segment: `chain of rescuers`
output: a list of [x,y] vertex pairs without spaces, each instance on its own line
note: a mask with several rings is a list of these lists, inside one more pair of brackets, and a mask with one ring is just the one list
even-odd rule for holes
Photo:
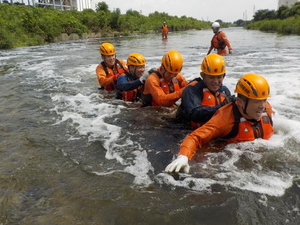
[[[192,160],[196,152],[201,152],[201,147],[214,139],[221,138],[228,143],[233,143],[247,141],[252,141],[258,138],[269,139],[274,133],[272,117],[274,112],[271,105],[267,100],[270,96],[270,87],[267,80],[262,76],[257,74],[251,73],[244,74],[237,82],[234,92],[237,96],[231,95],[230,91],[223,83],[226,73],[226,66],[222,50],[219,54],[211,53],[211,46],[208,53],[204,58],[200,66],[201,69],[199,77],[189,82],[180,74],[183,64],[183,59],[181,54],[175,50],[168,51],[163,55],[160,66],[145,73],[146,60],[142,54],[136,53],[129,54],[126,62],[121,59],[116,59],[116,52],[113,44],[105,42],[100,45],[100,53],[103,61],[97,66],[96,71],[98,82],[102,89],[109,91],[115,91],[117,98],[126,101],[136,102],[141,101],[143,107],[150,106],[160,106],[167,107],[172,106],[181,98],[181,103],[177,109],[175,121],[189,124],[194,131],[187,135],[181,144],[178,154],[170,164],[166,166],[165,171],[169,173],[176,173],[180,172],[189,173],[190,168],[188,160]],[[212,28],[216,35],[215,28],[216,24],[214,22]],[[229,44],[229,52],[232,53],[232,49]],[[218,46],[214,47],[218,52]]]

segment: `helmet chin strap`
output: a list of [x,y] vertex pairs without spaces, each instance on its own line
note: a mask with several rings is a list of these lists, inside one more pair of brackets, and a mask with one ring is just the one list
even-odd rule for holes
[[165,74],[167,71],[165,67],[163,66],[164,71],[163,74],[162,73],[164,80],[165,78]]
[[243,110],[243,113],[246,115],[248,115],[246,111],[247,109],[249,99],[247,98],[245,102],[245,106]]

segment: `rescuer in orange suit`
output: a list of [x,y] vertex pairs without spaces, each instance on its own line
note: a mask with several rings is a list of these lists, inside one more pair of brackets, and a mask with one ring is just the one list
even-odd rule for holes
[[240,78],[237,83],[235,90],[237,97],[235,102],[226,105],[220,108],[208,122],[188,135],[181,144],[178,157],[166,167],[165,172],[179,172],[181,169],[188,174],[189,168],[188,160],[192,159],[197,150],[201,151],[202,146],[212,140],[219,137],[226,139],[228,143],[234,143],[244,141],[252,141],[257,138],[268,139],[272,136],[274,132],[272,118],[273,111],[271,106],[267,99],[270,95],[270,90],[269,85],[266,79],[260,75],[249,73]]
[[122,75],[125,75],[125,73],[128,69],[127,70],[126,63],[121,59],[116,59],[116,52],[114,47],[113,44],[109,43],[102,43],[100,46],[100,51],[101,57],[103,61],[98,65],[96,69],[96,73],[99,85],[106,90],[115,90],[116,86],[117,78]]
[[166,23],[167,22],[164,22],[161,28],[162,35],[162,39],[167,39],[168,37],[168,27]]
[[213,49],[216,49],[218,54],[223,56],[228,54],[227,53],[226,47],[228,48],[229,52],[229,54],[232,54],[232,48],[230,42],[227,37],[225,33],[222,31],[220,31],[220,25],[218,22],[214,22],[212,25],[212,29],[214,33],[214,35],[211,41],[211,45],[209,49],[207,54],[210,54]]
[[183,60],[182,56],[179,52],[175,50],[171,50],[165,54],[162,58],[161,66],[151,73],[145,82],[144,86],[144,90],[142,96],[143,106],[172,106],[177,101],[181,98],[183,89],[189,84],[184,77],[180,73],[182,69],[183,64]]

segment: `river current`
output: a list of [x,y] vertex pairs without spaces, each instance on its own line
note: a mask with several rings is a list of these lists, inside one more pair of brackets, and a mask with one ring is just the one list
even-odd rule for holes
[[225,56],[227,71],[224,83],[232,92],[239,77],[249,72],[263,75],[270,82],[271,94],[269,100],[275,111],[274,120],[275,134],[271,139],[221,146],[213,141],[191,161],[191,173],[176,176],[165,173],[164,169],[175,156],[184,137],[193,130],[188,127],[165,120],[174,116],[176,108],[152,107],[140,107],[140,103],[130,103],[115,99],[115,94],[99,89],[94,70],[100,61],[99,44],[106,41],[113,43],[117,51],[117,57],[126,60],[128,54],[135,52],[143,54],[147,62],[147,69],[158,67],[165,52],[174,49],[183,54],[184,62],[182,73],[188,81],[199,76],[201,61],[206,54],[213,34],[211,30],[176,32],[170,33],[167,41],[162,40],[160,34],[140,36],[81,40],[0,51],[0,204],[0,224],[58,224],[137,225],[178,224],[217,225],[221,224],[236,225],[270,225],[281,224],[298,225],[300,220],[300,72],[300,36],[280,36],[276,34],[245,30],[241,28],[224,29],[233,47],[233,54]]

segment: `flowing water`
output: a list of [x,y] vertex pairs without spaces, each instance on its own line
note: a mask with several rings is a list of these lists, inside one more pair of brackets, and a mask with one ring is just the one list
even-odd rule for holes
[[118,58],[126,59],[129,53],[138,52],[146,57],[148,69],[159,66],[162,55],[169,50],[175,49],[182,53],[185,62],[182,73],[188,81],[199,76],[201,61],[206,54],[212,35],[212,30],[170,33],[168,41],[161,41],[161,34],[110,39],[96,39],[73,41],[41,46],[20,48],[0,51],[0,116],[0,224],[64,224],[130,225],[185,224],[210,225],[214,224],[243,225],[300,224],[300,114],[300,36],[282,36],[237,28],[224,29],[234,49],[234,54],[226,56],[227,74],[224,83],[232,92],[238,78],[249,72],[261,74],[267,78],[271,86],[271,103],[276,111],[274,118],[275,134],[271,139],[223,146],[213,142],[191,162],[191,173],[175,176],[165,173],[164,169],[177,153],[181,142],[191,129],[180,124],[174,124],[165,119],[173,116],[176,108],[140,107],[140,103],[130,103],[115,99],[115,95],[98,89],[95,72],[95,68],[100,61],[99,44],[104,41],[110,41],[115,45]]

